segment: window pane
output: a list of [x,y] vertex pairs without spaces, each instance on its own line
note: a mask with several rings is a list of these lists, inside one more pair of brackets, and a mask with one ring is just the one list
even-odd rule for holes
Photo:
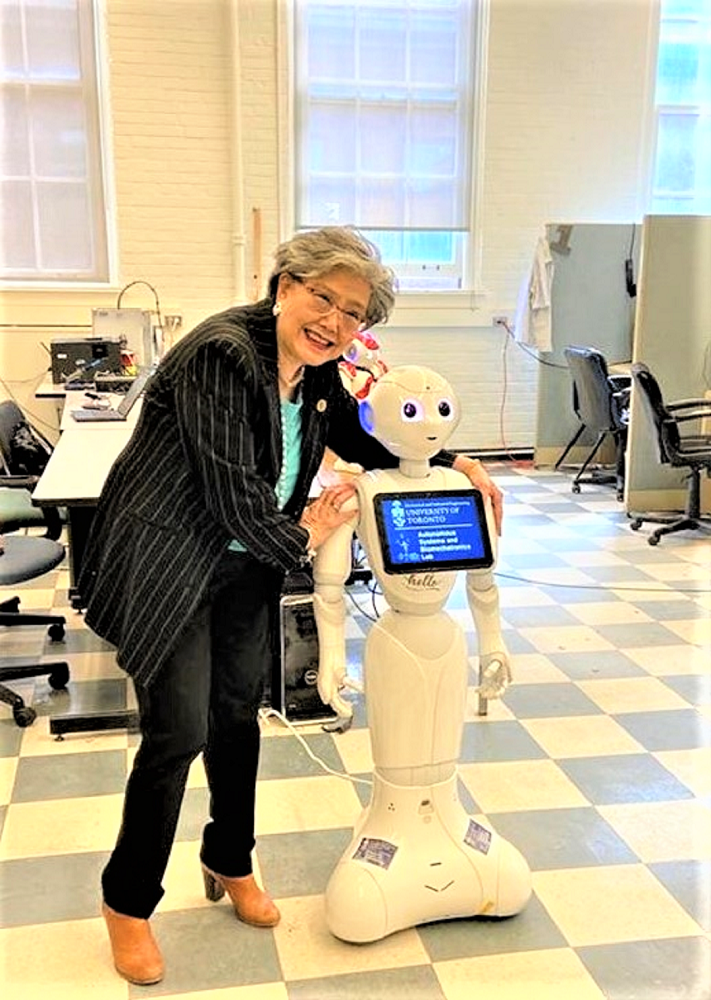
[[404,14],[379,10],[367,13],[362,11],[359,35],[361,57],[359,65],[360,75],[363,80],[400,81],[406,77],[407,61],[407,22]]
[[42,0],[42,2],[30,3],[25,6],[29,71],[32,78],[78,80],[81,76],[78,17],[76,8],[78,0]]
[[32,196],[30,183],[26,181],[4,181],[0,187],[0,235],[0,266],[5,267],[10,265],[19,269],[30,269],[34,267],[35,259],[34,231],[32,211]]
[[655,185],[655,190],[670,193],[693,192],[695,176],[695,137],[697,122],[697,115],[667,114],[660,116]]
[[310,138],[308,149],[309,166],[311,171],[350,171],[354,169],[356,154],[357,123],[355,107],[333,103],[327,105],[311,104],[307,127]]
[[301,224],[305,226],[317,226],[333,224],[349,224],[355,217],[355,178],[316,178],[306,191],[307,198],[304,215],[304,220]]
[[18,0],[2,0],[0,7],[0,72],[5,79],[18,79],[24,75],[25,70],[22,41],[21,14]]
[[407,109],[383,104],[379,106],[360,106],[360,165],[365,172],[404,173],[406,165],[407,121]]
[[415,109],[411,117],[412,143],[411,167],[414,174],[455,176],[457,171],[457,150],[459,129],[455,109],[444,108]]
[[450,87],[456,84],[458,48],[457,43],[457,21],[454,13],[450,19],[444,20],[440,17],[434,17],[426,12],[417,12],[413,14],[411,78],[414,83],[429,83],[446,85]]
[[24,90],[17,87],[7,87],[2,94],[2,114],[0,118],[0,173],[4,176],[13,175],[30,176],[29,155],[28,120]]
[[33,91],[31,102],[32,129],[36,172],[44,177],[86,177],[86,139],[83,102],[81,92],[61,90],[54,91],[42,89]]
[[45,270],[62,271],[89,271],[93,264],[90,240],[92,222],[86,187],[82,184],[64,184],[48,182],[38,184],[38,209],[41,232],[41,265]]
[[312,79],[322,77],[340,79],[352,79],[355,74],[355,48],[353,43],[355,23],[355,16],[353,11],[344,7],[322,7],[315,4],[310,7],[307,31],[307,76]]

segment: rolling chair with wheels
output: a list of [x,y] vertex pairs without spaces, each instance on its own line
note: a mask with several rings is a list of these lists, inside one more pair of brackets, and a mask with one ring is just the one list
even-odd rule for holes
[[[626,375],[616,376],[609,375],[605,356],[595,348],[576,346],[567,346],[564,352],[573,381],[573,408],[581,424],[554,466],[557,470],[585,430],[595,433],[596,439],[584,463],[575,476],[572,485],[573,493],[580,493],[582,483],[615,483],[617,499],[622,500],[624,491],[625,453],[629,415],[630,377]],[[587,478],[583,477],[607,437],[612,438],[615,444],[615,470],[613,474],[602,474],[596,471]]]
[[[3,538],[0,547],[0,587],[7,587],[39,577],[59,565],[65,554],[63,545],[52,538],[22,535],[11,535]],[[48,675],[49,685],[55,689],[65,688],[69,678],[69,666],[64,660],[45,663],[32,663],[0,665],[0,702],[11,705],[16,725],[23,727],[30,725],[36,717],[36,711],[26,704],[21,697],[3,682]],[[63,616],[20,611],[20,598],[16,596],[0,601],[0,626],[9,627],[37,625],[47,625],[49,637],[54,642],[64,639],[65,620]],[[38,510],[31,507],[27,518],[23,518],[22,507],[9,508],[3,500],[12,490],[0,491],[0,528],[13,530],[34,524],[31,513]],[[5,521],[3,507],[8,516]]]
[[649,545],[657,545],[663,535],[685,530],[709,530],[711,521],[702,519],[700,504],[701,474],[705,471],[709,476],[711,468],[711,434],[681,434],[682,425],[695,421],[711,418],[711,399],[688,399],[665,403],[659,383],[645,363],[635,363],[632,367],[632,375],[647,421],[652,433],[658,461],[676,468],[689,469],[685,510],[683,515],[644,513],[632,515],[631,528],[638,531],[644,522],[659,523],[660,527],[651,532],[648,538]]
[[56,507],[33,507],[31,500],[31,493],[44,469],[53,449],[50,443],[25,417],[18,405],[12,400],[0,401],[0,520],[6,532],[22,527],[44,525],[46,538],[60,539],[62,528],[62,512]]

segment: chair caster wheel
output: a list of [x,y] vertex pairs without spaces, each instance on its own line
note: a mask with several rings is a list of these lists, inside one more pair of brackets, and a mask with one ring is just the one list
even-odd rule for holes
[[48,627],[48,635],[51,640],[55,642],[63,640],[65,635],[65,628],[63,624],[54,624]]
[[21,706],[23,707],[13,708],[13,714],[14,720],[18,727],[25,728],[31,725],[36,720],[36,712],[32,707],[26,706]]
[[68,665],[63,665],[65,666],[55,668],[48,677],[48,683],[54,690],[58,690],[66,688],[70,675]]
[[581,493],[581,489],[580,485],[576,484],[573,484],[571,488],[573,493],[575,494],[579,494]]
[[634,531],[638,531],[642,525],[642,521],[638,520],[633,520],[630,524],[630,528]]
[[654,535],[650,535],[648,539],[648,544],[652,546],[655,546],[659,544],[660,539],[659,537]]

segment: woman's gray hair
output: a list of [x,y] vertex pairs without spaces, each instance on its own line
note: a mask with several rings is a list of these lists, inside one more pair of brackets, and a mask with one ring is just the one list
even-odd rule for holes
[[301,231],[277,247],[275,254],[275,265],[269,280],[269,296],[275,301],[278,282],[281,274],[288,274],[300,279],[319,279],[339,268],[349,271],[366,281],[371,286],[371,294],[366,316],[366,327],[387,321],[395,302],[395,276],[393,271],[382,263],[379,249],[355,228],[330,226],[315,230]]

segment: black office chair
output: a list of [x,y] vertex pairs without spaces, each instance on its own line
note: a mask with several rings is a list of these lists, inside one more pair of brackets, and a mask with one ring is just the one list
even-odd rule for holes
[[51,443],[27,420],[19,406],[12,400],[0,401],[0,487],[8,487],[16,492],[7,495],[4,489],[0,502],[0,522],[4,524],[4,531],[11,531],[21,527],[44,525],[46,537],[57,540],[61,536],[63,516],[61,511],[55,507],[33,508],[30,496],[50,457],[53,449]]
[[635,514],[631,524],[632,530],[638,530],[644,522],[658,523],[662,526],[654,530],[648,538],[649,545],[656,545],[663,535],[684,530],[706,530],[711,527],[711,521],[703,522],[700,507],[701,474],[705,471],[709,476],[711,468],[711,434],[681,434],[684,424],[711,418],[711,399],[686,399],[665,404],[659,383],[645,363],[635,363],[632,367],[632,375],[647,421],[652,432],[658,463],[689,470],[685,510],[683,516],[651,513]]
[[[573,408],[580,422],[579,427],[555,465],[555,469],[559,468],[584,431],[588,430],[596,435],[596,439],[585,461],[573,479],[572,488],[573,493],[580,493],[582,483],[615,483],[618,500],[623,500],[625,464],[625,454],[629,416],[630,375],[609,375],[605,356],[595,348],[579,346],[567,346],[564,352],[573,381]],[[615,445],[615,469],[613,475],[595,469],[587,479],[583,477],[607,437],[613,438]]]

